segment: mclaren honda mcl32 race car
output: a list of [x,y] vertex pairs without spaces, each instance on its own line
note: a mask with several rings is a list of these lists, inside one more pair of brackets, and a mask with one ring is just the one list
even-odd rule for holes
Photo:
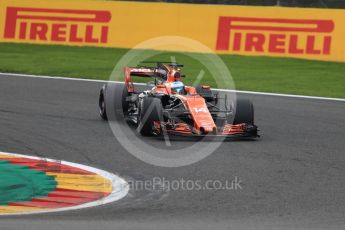
[[[235,101],[231,101],[226,95],[223,97],[211,90],[209,86],[201,85],[195,87],[183,85],[182,78],[186,76],[181,74],[181,69],[182,65],[176,63],[160,62],[156,62],[155,67],[125,67],[124,80],[124,84],[119,83],[105,84],[101,89],[99,98],[100,116],[105,120],[110,119],[109,114],[109,109],[115,110],[115,115],[133,123],[140,134],[146,136],[161,136],[165,134],[171,135],[192,136],[202,137],[207,136],[236,137],[258,137],[258,130],[256,125],[254,125],[254,110],[253,105],[249,100],[237,98]],[[132,76],[143,77],[151,77],[155,80],[151,82],[150,90],[139,90],[135,88],[132,80]],[[112,94],[116,94],[116,96],[109,96],[110,87],[114,87]],[[112,103],[107,102],[108,98],[113,98]]]

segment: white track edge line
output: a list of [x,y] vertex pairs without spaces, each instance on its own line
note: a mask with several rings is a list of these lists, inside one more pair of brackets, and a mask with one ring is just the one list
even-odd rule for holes
[[39,160],[39,159],[51,162],[59,162],[66,165],[79,168],[95,173],[104,177],[112,182],[112,192],[107,196],[99,200],[93,201],[75,206],[63,208],[58,208],[49,210],[35,211],[28,212],[22,213],[12,213],[0,214],[0,218],[2,216],[27,215],[32,214],[40,214],[56,212],[75,210],[92,207],[103,205],[109,203],[114,202],[123,198],[128,194],[129,190],[129,184],[122,178],[112,173],[96,168],[89,166],[84,165],[61,160],[61,161],[48,158],[32,156],[25,155],[5,152],[0,151],[0,155],[2,154],[28,158],[31,159],[35,159]]
[[[338,101],[345,102],[345,98],[338,98],[326,97],[312,96],[298,95],[288,94],[270,93],[266,92],[246,91],[238,90],[218,89],[214,89],[212,90],[223,92],[234,92],[244,94],[260,95],[267,96],[273,96],[282,97],[295,98],[310,99],[321,100]],[[24,74],[10,73],[6,73],[0,72],[0,75],[5,76],[15,76],[22,77],[41,78],[45,79],[66,80],[77,81],[94,82],[107,83],[111,81],[105,80],[90,79],[80,78],[74,78],[64,77],[54,76],[38,75]],[[143,83],[135,83],[138,85],[146,85]],[[121,82],[119,81],[114,81],[117,82]]]

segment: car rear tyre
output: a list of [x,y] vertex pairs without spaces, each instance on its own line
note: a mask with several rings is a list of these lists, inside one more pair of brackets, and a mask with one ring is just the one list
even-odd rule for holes
[[[100,114],[100,115],[103,120],[107,120],[110,118],[109,116],[115,115],[116,118],[123,118],[128,112],[128,103],[126,99],[129,94],[129,93],[126,86],[122,84],[118,84],[110,83],[108,84],[103,86],[100,92],[99,102]],[[114,111],[109,111],[108,107],[113,107]],[[110,113],[110,112],[114,112],[115,113]]]
[[106,110],[105,99],[103,98],[105,98],[104,94],[105,96],[104,90],[105,92],[105,87],[102,87],[101,92],[100,90],[99,103],[100,115],[102,119],[107,121],[108,120]]

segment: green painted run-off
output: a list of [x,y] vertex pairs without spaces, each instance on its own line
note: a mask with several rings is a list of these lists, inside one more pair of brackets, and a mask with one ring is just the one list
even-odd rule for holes
[[34,198],[44,197],[48,195],[48,193],[53,191],[56,189],[57,183],[53,176],[48,176],[45,172],[31,169],[27,166],[12,164],[8,161],[0,161],[0,205],[6,205],[13,202],[21,202],[30,201]]

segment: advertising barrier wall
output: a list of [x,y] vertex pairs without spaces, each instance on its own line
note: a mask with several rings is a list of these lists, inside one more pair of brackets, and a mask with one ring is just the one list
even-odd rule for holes
[[[181,36],[197,40],[218,53],[248,55],[293,57],[320,60],[345,61],[345,10],[313,9],[270,7],[227,6],[223,5],[203,5],[160,3],[98,1],[84,0],[55,1],[43,0],[2,0],[0,4],[0,42],[9,42],[90,46],[131,48],[148,39],[163,36]],[[187,47],[183,48],[170,46],[167,50],[189,51]]]

